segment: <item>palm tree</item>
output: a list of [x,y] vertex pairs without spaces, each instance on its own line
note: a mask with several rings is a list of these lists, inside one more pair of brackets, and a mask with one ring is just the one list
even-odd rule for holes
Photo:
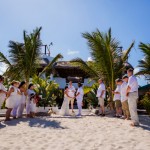
[[141,50],[144,55],[144,59],[140,60],[139,61],[139,65],[137,66],[141,69],[135,74],[138,75],[144,75],[148,81],[149,79],[150,81],[150,44],[145,44],[141,42],[139,45],[140,50]]
[[[5,73],[3,74],[11,80],[15,79],[20,80],[24,80],[28,82],[26,83],[29,83],[29,79],[36,74],[37,74],[37,68],[39,68],[41,58],[40,53],[42,42],[40,38],[40,32],[42,28],[40,27],[41,28],[36,28],[32,33],[28,34],[27,33],[25,30],[23,33],[23,39],[24,39],[23,43],[16,42],[12,41],[9,42],[9,54],[10,62],[0,51],[0,62],[2,62],[6,64],[7,65],[7,69]],[[64,57],[60,54],[58,54],[43,70],[40,74],[40,75],[43,73],[50,74],[53,65],[58,59]]]
[[99,79],[97,78],[102,77],[104,80],[107,86],[114,90],[115,86],[115,79],[122,76],[122,72],[123,72],[125,68],[124,63],[127,62],[128,56],[129,53],[134,45],[134,41],[127,50],[122,52],[123,51],[119,48],[117,47],[120,47],[119,43],[116,39],[112,37],[111,30],[110,28],[107,33],[103,33],[101,32],[97,29],[95,32],[89,33],[87,32],[82,34],[82,35],[87,41],[88,46],[90,50],[91,55],[93,60],[93,63],[92,64],[88,64],[83,61],[83,60],[79,58],[71,60],[73,61],[73,63],[80,65],[81,68],[85,71],[91,75],[91,77],[97,77],[94,79]]

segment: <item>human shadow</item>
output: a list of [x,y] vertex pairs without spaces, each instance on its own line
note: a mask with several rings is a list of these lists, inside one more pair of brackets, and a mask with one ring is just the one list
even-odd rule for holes
[[25,123],[25,121],[28,125],[28,126],[32,127],[45,128],[61,129],[68,129],[64,127],[63,128],[60,124],[62,123],[57,121],[51,120],[47,120],[46,118],[40,117],[36,117],[34,118],[26,118],[14,119],[10,121],[5,121],[4,120],[3,125],[8,126],[16,126],[18,124]]
[[145,130],[146,130],[150,131],[150,117],[147,115],[139,115],[140,125],[140,127],[144,129]]

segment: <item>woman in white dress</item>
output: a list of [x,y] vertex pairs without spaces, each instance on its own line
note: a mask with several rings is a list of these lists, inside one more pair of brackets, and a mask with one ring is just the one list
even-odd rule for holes
[[82,114],[82,104],[84,93],[82,86],[82,84],[80,83],[78,83],[78,89],[76,95],[77,103],[78,109],[79,111],[77,116],[81,116]]
[[4,80],[4,77],[0,75],[0,108],[1,110],[2,105],[4,102],[6,97],[7,91],[3,84]]
[[22,118],[23,113],[25,106],[26,99],[27,95],[26,88],[26,82],[24,81],[22,81],[19,86],[20,91],[22,95],[21,94],[21,99],[19,104],[17,112],[17,116],[18,118]]
[[70,98],[68,94],[68,88],[66,85],[64,92],[64,100],[60,111],[60,115],[65,116],[69,115],[69,99],[67,98]]
[[29,84],[27,92],[27,96],[28,94],[26,101],[26,115],[27,117],[31,117],[31,102],[30,97],[31,99],[31,94],[35,94],[34,95],[36,94],[34,90],[34,86],[31,82],[31,84]]
[[18,95],[20,95],[21,94],[19,90],[18,91],[19,83],[18,81],[12,81],[11,86],[7,94],[8,99],[7,97],[6,102],[6,107],[8,108],[6,112],[6,119],[4,120],[9,121],[10,119],[10,115],[13,108],[16,107],[16,106],[18,102],[17,98],[18,100]]

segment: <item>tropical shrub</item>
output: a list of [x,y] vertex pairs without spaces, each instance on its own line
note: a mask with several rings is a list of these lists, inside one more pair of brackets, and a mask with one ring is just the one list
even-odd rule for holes
[[150,115],[150,94],[146,94],[143,99],[142,102],[143,105],[149,115]]

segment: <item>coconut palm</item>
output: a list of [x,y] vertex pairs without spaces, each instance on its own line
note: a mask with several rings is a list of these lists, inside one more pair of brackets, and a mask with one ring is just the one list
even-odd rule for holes
[[139,45],[140,50],[141,50],[144,55],[144,59],[140,60],[139,61],[139,65],[137,66],[141,69],[135,74],[138,75],[144,75],[148,81],[149,79],[150,81],[150,44],[145,44],[141,42]]
[[134,44],[134,41],[127,50],[122,52],[122,49],[119,48],[120,46],[119,42],[114,38],[113,38],[111,33],[111,29],[109,29],[107,33],[103,33],[101,32],[97,29],[95,32],[89,33],[87,32],[82,34],[82,35],[87,41],[88,46],[90,50],[91,55],[93,60],[93,63],[88,64],[83,61],[83,60],[79,58],[71,60],[76,64],[80,65],[81,68],[85,71],[91,75],[91,77],[96,77],[97,79],[101,76],[104,80],[107,86],[114,90],[115,86],[115,79],[122,76],[122,72],[124,71],[125,67],[124,63],[126,63],[128,58],[128,55],[132,48]]

